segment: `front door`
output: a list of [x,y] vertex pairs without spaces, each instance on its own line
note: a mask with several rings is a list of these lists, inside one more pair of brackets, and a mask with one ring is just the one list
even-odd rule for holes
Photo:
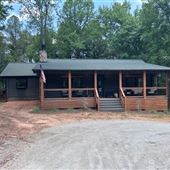
[[118,85],[119,81],[119,78],[118,73],[104,73],[102,74],[98,74],[98,88],[99,94],[101,98],[113,98],[118,96],[118,92],[119,84]]

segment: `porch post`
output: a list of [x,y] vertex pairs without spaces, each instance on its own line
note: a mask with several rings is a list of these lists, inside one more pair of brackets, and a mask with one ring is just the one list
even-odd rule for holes
[[68,88],[69,100],[71,100],[72,96],[72,84],[71,75],[71,71],[69,71],[68,74]]
[[44,83],[42,77],[41,79],[41,75],[39,79],[40,85],[40,102],[42,106],[42,102],[44,101]]
[[95,70],[94,75],[94,89],[97,89],[97,72]]
[[170,73],[169,72],[165,73],[167,74],[166,79],[166,94],[167,98],[168,108],[166,109],[170,110],[170,79],[169,79],[170,77]]
[[119,98],[121,94],[120,93],[120,88],[122,88],[122,72],[120,70],[119,75]]
[[169,75],[167,71],[166,76],[166,94],[168,100],[169,94]]
[[146,95],[147,97],[146,92],[146,71],[144,71],[143,74],[143,95],[144,99],[146,99]]

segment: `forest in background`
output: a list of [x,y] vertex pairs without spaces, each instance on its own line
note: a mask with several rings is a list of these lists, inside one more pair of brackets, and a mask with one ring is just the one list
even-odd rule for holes
[[[144,2],[141,9],[136,9],[133,13],[131,9],[131,5],[127,0],[122,3],[113,3],[112,6],[102,6],[97,9],[94,6],[93,0],[68,0],[64,1],[58,0],[10,0],[7,4],[2,0],[0,2],[0,73],[8,62],[36,62],[39,58],[39,52],[42,48],[46,49],[49,58],[96,58],[138,59],[142,59],[145,61],[162,65],[170,66],[170,0],[149,0]],[[10,4],[15,2],[20,3],[21,5],[21,16],[10,15],[11,11],[14,10]]]

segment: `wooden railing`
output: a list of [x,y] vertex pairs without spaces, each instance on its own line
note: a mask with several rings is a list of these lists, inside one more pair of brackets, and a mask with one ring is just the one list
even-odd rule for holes
[[141,97],[139,96],[143,97],[143,87],[123,87],[122,89],[125,95],[126,96],[131,97],[135,97],[133,96],[138,97],[136,96]]
[[95,96],[97,105],[97,109],[99,112],[100,102],[100,97],[97,89],[95,87],[94,93],[95,91]]
[[94,88],[73,88],[71,89],[72,93],[72,97],[94,97]]
[[61,89],[44,89],[44,91],[51,92],[59,92],[62,91],[60,92],[68,91],[68,88],[63,88]]
[[147,96],[166,96],[167,94],[167,87],[146,87],[147,93],[146,92]]
[[121,96],[119,96],[122,104],[126,112],[126,96],[123,90],[123,88],[120,88],[119,91],[119,95]]
[[44,89],[44,98],[50,99],[54,98],[52,99],[61,99],[59,98],[67,99],[68,97],[68,88],[54,89],[56,88],[50,89],[52,88],[48,89]]
[[[144,93],[144,88],[142,87],[124,87],[122,88],[124,93],[127,97],[143,97]],[[146,87],[146,96],[166,96],[167,94],[167,87]]]
[[[94,90],[94,88],[72,88],[72,91],[86,91],[84,90],[90,91]],[[48,89],[44,89],[44,91],[68,91],[68,88],[54,89],[50,89],[52,88]]]
[[[44,89],[45,96],[54,96],[52,97],[44,97],[47,98],[69,98],[68,93],[69,92],[68,88],[54,89],[55,88],[51,89]],[[72,88],[71,91],[73,99],[75,97],[94,97],[94,88]],[[54,97],[55,96],[57,97]]]

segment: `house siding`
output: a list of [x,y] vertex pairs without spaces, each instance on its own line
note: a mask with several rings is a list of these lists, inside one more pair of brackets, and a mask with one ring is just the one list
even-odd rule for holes
[[38,77],[22,77],[27,79],[27,88],[25,89],[17,89],[16,84],[17,78],[15,77],[13,78],[7,78],[6,83],[7,95],[7,99],[8,101],[13,100],[27,100],[38,99],[39,97],[39,81]]

